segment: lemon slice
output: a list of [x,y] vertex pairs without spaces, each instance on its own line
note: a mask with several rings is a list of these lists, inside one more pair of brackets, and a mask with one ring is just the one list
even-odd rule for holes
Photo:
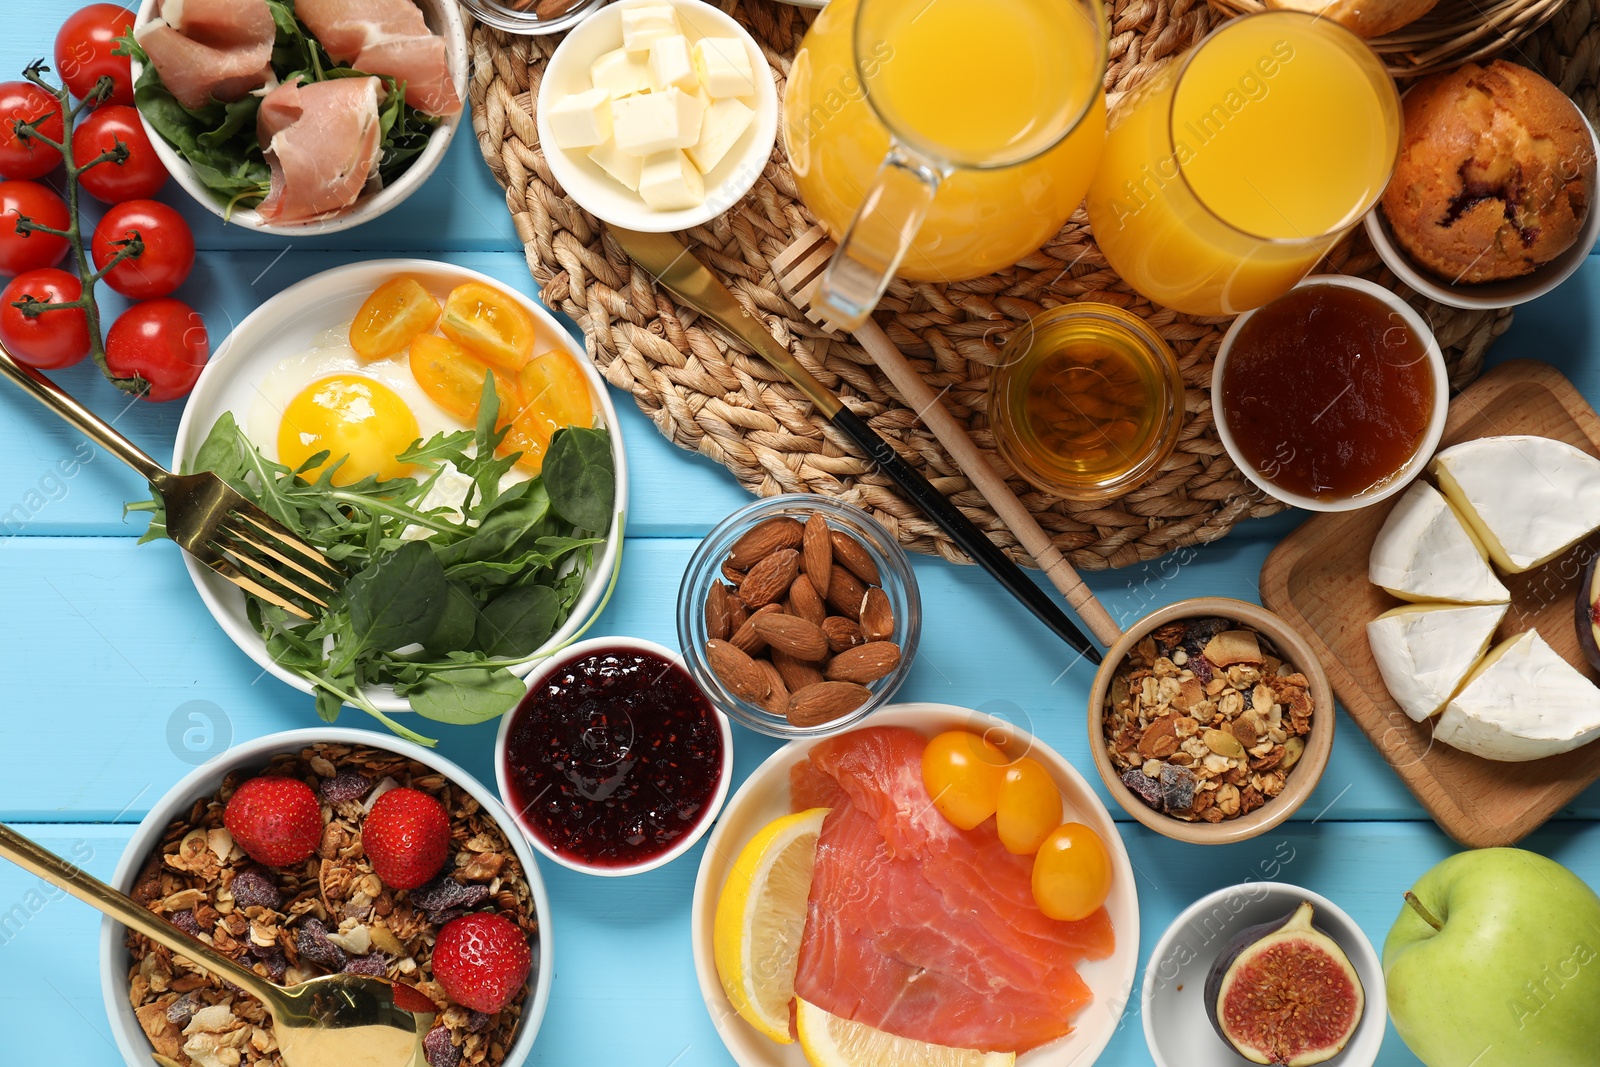
[[839,1018],[803,1000],[797,1000],[796,1024],[801,1047],[811,1067],[1012,1067],[1016,1059],[1015,1053],[983,1052],[924,1043],[890,1034],[866,1025]]
[[818,838],[828,808],[817,808],[776,819],[750,840],[735,861],[716,907],[713,935],[714,959],[724,989],[737,1014],[766,1036],[779,1043],[790,1044],[789,1021],[797,959],[803,932]]

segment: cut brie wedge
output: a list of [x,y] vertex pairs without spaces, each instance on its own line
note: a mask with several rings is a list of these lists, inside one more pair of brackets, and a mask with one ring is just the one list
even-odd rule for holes
[[1528,631],[1497,646],[1483,659],[1437,721],[1433,735],[1436,740],[1487,759],[1506,762],[1522,762],[1544,758],[1575,749],[1600,736],[1600,690],[1558,654],[1534,631]]
[[1434,605],[1414,604],[1393,609],[1368,624],[1367,630],[1372,652],[1389,693],[1410,718],[1421,723],[1444,707],[1483,656],[1509,604],[1478,606]]
[[1465,604],[1492,604],[1509,602],[1510,594],[1488,565],[1486,550],[1446,499],[1429,484],[1416,481],[1393,508],[1376,537],[1369,558],[1369,580],[1400,599],[1411,601],[1443,601]]
[[1437,455],[1431,464],[1443,491],[1473,529],[1497,566],[1507,573],[1521,573],[1546,563],[1600,526],[1600,460],[1562,441],[1534,436],[1507,436],[1476,439],[1448,448]]

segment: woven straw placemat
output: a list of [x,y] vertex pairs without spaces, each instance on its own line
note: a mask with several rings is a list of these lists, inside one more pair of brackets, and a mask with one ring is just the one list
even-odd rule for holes
[[[597,221],[570,201],[551,175],[540,147],[532,111],[544,65],[560,38],[512,36],[469,21],[473,66],[470,99],[479,148],[501,185],[543,300],[579,322],[591,354],[611,384],[626,390],[670,441],[720,462],[757,495],[808,491],[838,497],[871,510],[907,547],[966,563],[965,556],[811,411],[805,398],[760,358],[656,289],[649,274],[632,263]],[[1011,484],[1072,563],[1083,570],[1125,566],[1221,537],[1241,519],[1283,510],[1253,487],[1229,461],[1215,433],[1208,392],[1214,350],[1229,320],[1192,318],[1152,305],[1123,284],[1098,253],[1081,209],[1049,245],[1008,272],[956,285],[893,283],[877,319],[1004,473],[985,416],[987,382],[999,340],[1042,308],[1083,299],[1111,302],[1145,318],[1174,348],[1187,384],[1185,423],[1175,452],[1153,481],[1103,506],[1083,507],[1040,492],[1011,475]],[[1009,532],[859,347],[822,334],[780,291],[768,262],[814,224],[786,170],[781,135],[771,160],[749,195],[728,214],[685,235],[739,297],[810,369],[1020,562],[1030,562]],[[1200,39],[1225,17],[1201,0],[1112,0],[1108,92],[1115,98]],[[1600,37],[1592,0],[1571,0],[1537,35],[1511,48],[1508,57],[1540,68],[1594,116]],[[1486,349],[1510,324],[1510,311],[1461,311],[1430,304],[1401,289],[1433,324],[1457,389],[1478,375]],[[753,31],[772,67],[780,89],[813,12],[771,0],[724,0],[720,5]],[[1396,288],[1358,229],[1323,268],[1369,277]]]

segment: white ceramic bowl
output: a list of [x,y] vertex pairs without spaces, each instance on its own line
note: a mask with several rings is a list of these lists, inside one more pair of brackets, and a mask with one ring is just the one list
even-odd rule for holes
[[1239,470],[1264,493],[1292,506],[1319,512],[1344,512],[1366,507],[1400,492],[1423,470],[1440,442],[1448,414],[1449,396],[1448,372],[1440,348],[1428,322],[1400,297],[1363,278],[1341,275],[1313,275],[1303,280],[1295,289],[1318,285],[1333,285],[1357,290],[1381,301],[1402,318],[1424,345],[1433,371],[1434,397],[1431,417],[1423,440],[1407,464],[1386,482],[1355,497],[1326,501],[1289,491],[1270,482],[1241,455],[1229,427],[1226,412],[1218,401],[1225,368],[1235,337],[1256,311],[1247,312],[1235,319],[1221,341],[1214,365],[1211,386],[1213,417],[1223,446]]
[[[1591,196],[1590,208],[1576,240],[1566,251],[1527,275],[1518,278],[1478,284],[1448,284],[1416,265],[1396,240],[1380,203],[1366,215],[1364,225],[1368,236],[1383,262],[1405,284],[1418,293],[1446,306],[1467,309],[1494,309],[1522,304],[1549,293],[1574,273],[1584,262],[1600,237],[1600,205],[1595,205]],[[1585,115],[1596,153],[1600,157],[1600,138]]]
[[[526,875],[540,932],[521,1023],[505,1060],[506,1067],[518,1067],[530,1054],[548,1004],[554,973],[551,911],[548,896],[535,859],[496,797],[462,768],[435,753],[401,739],[365,730],[322,727],[275,733],[236,745],[185,775],[151,809],[132,834],[109,883],[125,893],[131,893],[147,856],[158,847],[169,823],[186,815],[196,800],[214,794],[229,771],[265,766],[272,757],[319,743],[362,745],[390,752],[429,766],[472,795],[503,831]],[[124,943],[125,927],[109,917],[102,920],[99,951],[102,993],[116,1046],[128,1065],[150,1064],[152,1048],[130,1005],[128,987],[129,956]]]
[[[587,376],[600,420],[610,431],[616,477],[615,520],[582,594],[565,624],[514,673],[525,677],[542,657],[577,639],[604,607],[620,564],[628,485],[626,463],[616,413],[603,380],[584,351],[548,311],[490,276],[437,261],[393,259],[352,264],[317,274],[276,294],[239,323],[213,355],[186,402],[174,445],[173,469],[188,465],[219,415],[232,410],[243,425],[263,376],[285,358],[308,349],[325,332],[346,327],[365,298],[383,281],[400,273],[416,277],[441,298],[449,289],[470,279],[490,284],[516,299],[535,318],[542,339],[558,344],[574,358]],[[225,633],[262,669],[305,693],[313,692],[310,682],[275,663],[246,616],[244,593],[185,554],[184,562],[204,603]],[[388,687],[370,687],[365,694],[384,712],[406,712],[411,706]]]
[[[1045,766],[1063,795],[1065,820],[1085,823],[1103,838],[1113,862],[1113,885],[1106,904],[1115,932],[1116,948],[1109,959],[1080,963],[1077,969],[1095,996],[1079,1016],[1070,1035],[1017,1057],[1017,1067],[1085,1067],[1095,1061],[1118,1028],[1125,1006],[1133,995],[1140,940],[1140,922],[1134,872],[1117,826],[1086,780],[1064,757],[1005,721],[978,711],[942,704],[912,703],[891,706],[870,715],[859,727],[904,726],[930,737],[947,730],[964,729],[980,732],[1015,758],[1026,754]],[[805,759],[819,740],[796,740],[779,749],[751,774],[728,804],[705,849],[695,884],[691,920],[692,949],[698,983],[712,1022],[733,1059],[743,1067],[804,1067],[806,1062],[798,1044],[777,1045],[739,1018],[724,992],[714,962],[713,938],[716,904],[734,861],[747,842],[770,821],[790,813],[789,770]]]
[[[706,833],[718,816],[728,795],[733,769],[733,737],[728,717],[707,696],[706,704],[719,729],[722,745],[722,756],[717,785],[696,826],[669,849],[644,861],[629,865],[599,865],[586,863],[551,848],[515,808],[509,785],[507,766],[507,745],[516,710],[502,716],[495,745],[495,771],[498,790],[516,825],[531,846],[551,861],[580,873],[606,877],[626,877],[656,869],[676,859],[694,846]],[[576,643],[546,661],[528,679],[530,689],[538,686],[545,677],[575,661],[597,652],[619,649],[649,653],[674,664],[693,680],[682,657],[668,648],[647,640],[625,637],[600,637]]]
[[1140,1005],[1146,1040],[1156,1067],[1237,1067],[1245,1062],[1212,1028],[1204,1003],[1204,990],[1211,965],[1231,939],[1245,928],[1286,917],[1302,902],[1310,901],[1315,907],[1314,924],[1342,948],[1360,977],[1364,994],[1364,1013],[1353,1038],[1328,1067],[1372,1067],[1384,1039],[1387,1019],[1385,982],[1380,957],[1359,927],[1341,908],[1318,894],[1284,883],[1250,882],[1221,888],[1195,902],[1174,921],[1158,942],[1146,967]]
[[705,178],[706,201],[698,207],[674,211],[658,211],[649,207],[639,195],[614,180],[587,157],[586,150],[567,151],[557,147],[546,117],[555,100],[591,88],[590,69],[595,59],[622,46],[621,9],[616,3],[600,10],[573,29],[550,57],[540,87],[535,115],[540,140],[553,176],[581,207],[607,223],[642,232],[675,232],[701,225],[731,209],[750,190],[768,162],[777,134],[778,100],[767,62],[751,34],[731,16],[699,0],[671,0],[686,35],[693,41],[706,36],[737,37],[745,43],[756,77],[755,98],[740,98],[755,111],[753,122],[724,158]]
[[[267,223],[254,208],[236,208],[230,212],[197,178],[191,165],[140,115],[145,133],[171,176],[195,201],[225,221],[262,233],[302,237],[348,230],[385,214],[419,189],[437,168],[467,110],[468,55],[465,29],[456,0],[416,0],[431,30],[445,39],[448,64],[464,109],[440,121],[423,150],[393,184],[371,194],[364,193],[350,209],[334,217],[299,223]],[[136,30],[155,18],[160,0],[141,0],[135,22]],[[131,65],[135,83],[144,66],[136,61]]]

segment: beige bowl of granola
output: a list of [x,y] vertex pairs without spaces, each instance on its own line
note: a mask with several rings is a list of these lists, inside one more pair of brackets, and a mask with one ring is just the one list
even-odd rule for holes
[[[362,970],[414,986],[442,1006],[426,1047],[430,1067],[521,1065],[528,1056],[549,998],[552,970],[548,899],[532,853],[497,798],[456,764],[400,739],[355,729],[317,728],[273,734],[239,745],[187,775],[158,802],[132,835],[111,883],[192,934],[203,931],[216,946],[275,982],[337,970]],[[107,918],[101,932],[102,989],[116,1043],[128,1064],[152,1062],[152,1050],[181,1067],[282,1067],[261,1005]],[[521,927],[534,953],[528,982],[492,1016],[450,1002],[430,971],[434,937],[443,924],[460,913],[494,909]],[[364,814],[383,791],[401,785],[431,794],[444,805],[451,824],[451,857],[438,877],[414,891],[395,891],[381,884],[362,851],[358,829]],[[321,848],[297,867],[268,869],[254,863],[232,839],[221,819],[226,799],[241,782],[268,772],[306,781],[321,803],[324,825]]]
[[1138,822],[1168,837],[1197,844],[1227,844],[1251,838],[1287,820],[1314,790],[1330,756],[1335,722],[1335,700],[1324,672],[1309,644],[1277,615],[1253,603],[1211,596],[1180,601],[1144,616],[1108,652],[1091,688],[1088,721],[1091,754],[1109,792]]

